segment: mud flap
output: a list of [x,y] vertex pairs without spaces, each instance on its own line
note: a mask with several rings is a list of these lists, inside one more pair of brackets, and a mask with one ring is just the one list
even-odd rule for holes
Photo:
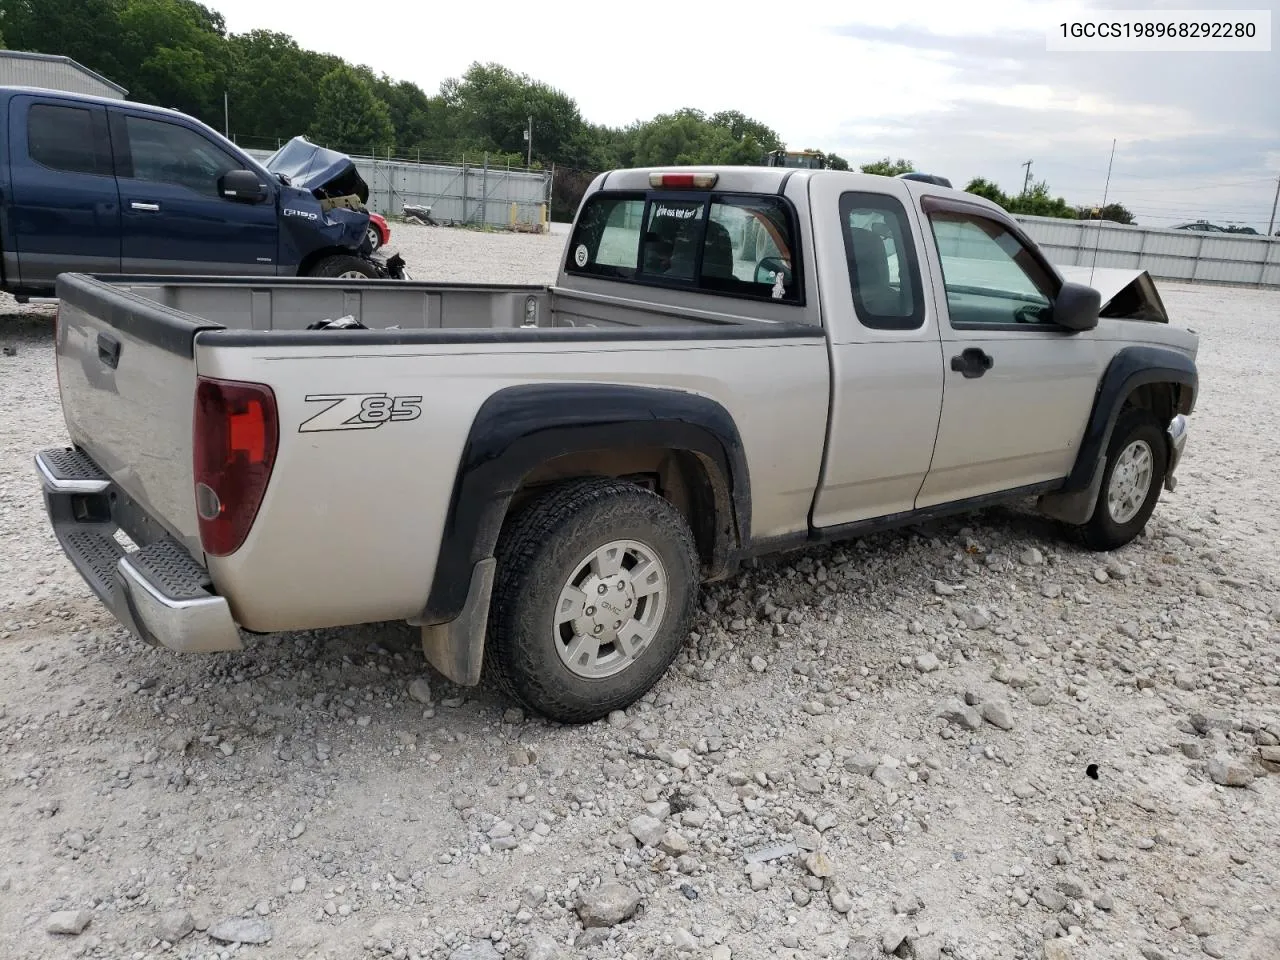
[[480,679],[490,603],[496,568],[496,559],[491,557],[475,564],[463,610],[456,619],[442,624],[422,625],[422,644],[424,654],[429,663],[447,678],[460,685],[471,686],[478,684]]
[[1103,476],[1105,472],[1107,460],[1103,456],[1098,462],[1089,485],[1085,489],[1070,493],[1053,493],[1042,495],[1037,502],[1037,509],[1042,513],[1052,518],[1074,525],[1085,524],[1091,517],[1099,495]]

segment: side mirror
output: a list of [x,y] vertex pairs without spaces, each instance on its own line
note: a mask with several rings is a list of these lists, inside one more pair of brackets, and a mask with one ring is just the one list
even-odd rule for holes
[[258,176],[250,170],[238,169],[227,172],[218,179],[218,191],[221,198],[244,203],[257,203],[263,201],[268,195],[265,185],[260,182]]
[[1052,322],[1061,327],[1074,331],[1089,331],[1097,326],[1101,304],[1100,292],[1092,288],[1079,283],[1065,282],[1061,288],[1053,305]]

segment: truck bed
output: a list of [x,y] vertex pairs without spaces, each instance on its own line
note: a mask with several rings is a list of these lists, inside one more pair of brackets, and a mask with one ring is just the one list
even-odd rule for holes
[[[46,488],[57,498],[69,556],[105,591],[110,568],[126,557],[108,542],[118,526],[138,548],[168,555],[179,546],[219,595],[229,598],[235,622],[258,632],[416,617],[425,607],[450,509],[458,465],[467,454],[472,425],[492,396],[533,384],[558,389],[667,389],[714,400],[740,428],[752,483],[753,529],[763,537],[787,535],[804,524],[820,467],[829,394],[826,343],[821,326],[723,314],[738,302],[696,310],[597,292],[538,286],[465,285],[378,281],[64,276],[60,276],[56,363],[71,450],[45,458]],[[192,420],[198,391],[209,384],[252,385],[269,395],[271,434],[256,441],[273,451],[270,478],[243,547],[215,555],[205,551],[194,454],[212,441]],[[188,641],[188,648],[225,648],[227,612],[219,607],[209,635]],[[354,316],[369,329],[306,329],[312,322]],[[395,408],[398,415],[362,420],[365,397]],[[110,597],[161,595],[182,604],[190,597],[116,586]],[[95,511],[92,530],[74,513],[86,495]],[[81,472],[91,480],[92,493],[78,493]]]
[[[234,331],[318,333],[306,328],[319,321],[352,317],[370,330],[408,332],[600,328],[743,326],[755,331],[792,325],[729,312],[699,310],[611,295],[539,285],[459,284],[404,281],[277,278],[250,280],[242,278],[69,276],[62,279],[59,289],[62,298],[74,300],[76,290],[105,290],[150,301],[200,322],[199,328]],[[281,337],[272,337],[259,342],[282,343]],[[346,337],[360,331],[343,330]],[[726,308],[738,306],[726,300]]]

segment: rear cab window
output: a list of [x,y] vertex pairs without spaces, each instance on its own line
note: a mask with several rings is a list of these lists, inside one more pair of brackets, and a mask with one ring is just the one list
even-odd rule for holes
[[109,157],[103,156],[97,147],[93,114],[86,108],[35,102],[30,108],[27,120],[28,151],[32,159],[46,168],[67,172],[110,176],[112,172]]
[[885,195],[848,192],[842,195],[840,201],[841,222],[852,295],[858,320],[866,327],[889,330],[912,330],[924,325],[924,300],[921,279],[911,232],[905,209],[898,199]]
[[565,269],[570,274],[692,290],[740,298],[802,305],[804,301],[799,264],[799,234],[794,213],[782,197],[709,192],[605,192],[592,195],[585,204],[568,247]]

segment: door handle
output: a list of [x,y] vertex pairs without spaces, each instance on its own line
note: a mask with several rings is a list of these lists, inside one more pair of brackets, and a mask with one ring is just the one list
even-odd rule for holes
[[113,369],[118,367],[121,348],[121,344],[119,340],[105,333],[99,333],[97,339],[98,356],[101,363]]
[[952,370],[961,373],[967,379],[980,377],[995,364],[993,358],[980,348],[966,348],[962,353],[951,358],[950,365]]
[[158,203],[132,201],[130,205],[133,210],[157,212],[161,209]]

